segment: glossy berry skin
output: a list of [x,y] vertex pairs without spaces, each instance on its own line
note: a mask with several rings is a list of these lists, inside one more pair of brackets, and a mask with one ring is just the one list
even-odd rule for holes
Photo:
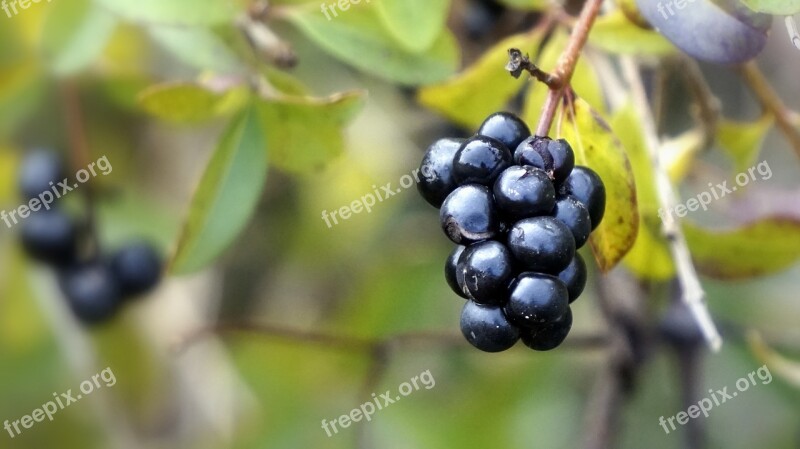
[[537,326],[531,329],[525,329],[521,331],[521,337],[524,344],[530,348],[539,351],[545,351],[553,349],[560,345],[565,339],[571,329],[573,320],[571,309],[567,307],[567,311],[562,317],[555,321]]
[[491,186],[502,171],[512,164],[512,156],[508,148],[497,140],[484,136],[474,136],[463,143],[455,156],[453,164],[453,171],[455,178],[459,185],[474,183]]
[[144,243],[133,243],[122,248],[113,255],[110,262],[111,269],[123,296],[133,296],[143,294],[156,286],[161,279],[162,261],[157,252],[151,245]]
[[68,215],[58,210],[52,209],[48,210],[42,210],[33,213],[21,222],[21,238],[22,244],[28,254],[33,258],[42,262],[58,265],[70,264],[75,258],[77,250],[77,228]]
[[530,272],[525,272],[518,277],[512,286],[508,302],[504,308],[505,315],[512,323],[520,327],[529,328],[545,323],[554,322],[564,315],[569,308],[569,296],[567,287],[559,278],[550,275]]
[[525,139],[532,134],[525,122],[515,115],[507,112],[499,112],[491,115],[483,122],[478,131],[478,135],[490,137],[502,142],[511,152]]
[[594,230],[601,222],[605,211],[606,201],[606,193],[604,184],[598,174],[588,167],[580,166],[576,166],[564,183],[563,188],[563,192],[574,197],[586,206],[588,210],[591,222],[591,229]]
[[462,245],[457,245],[450,254],[447,259],[445,265],[445,278],[447,283],[453,291],[459,296],[466,299],[469,299],[463,290],[464,280],[463,270],[458,270],[458,265],[462,255],[466,247]]
[[36,149],[26,154],[21,164],[19,178],[19,186],[20,192],[25,199],[30,199],[38,196],[45,191],[50,191],[53,187],[50,183],[54,185],[63,180],[65,171],[63,161],[59,155],[52,151],[41,149]]
[[423,198],[434,207],[440,207],[445,199],[457,186],[453,173],[453,162],[456,153],[465,139],[443,138],[433,143],[427,150],[420,164],[417,188]]
[[115,314],[120,304],[120,290],[113,273],[105,263],[93,262],[72,267],[61,273],[60,285],[70,307],[78,319],[85,324],[96,324],[107,320]]
[[468,244],[493,238],[497,233],[499,225],[492,196],[488,188],[484,186],[475,184],[469,184],[456,188],[445,200],[440,210],[440,220],[442,228],[450,240],[458,244]]
[[566,285],[569,295],[569,302],[572,303],[580,296],[584,289],[587,281],[587,268],[584,260],[580,254],[576,253],[571,263],[563,271],[558,274],[558,278]]
[[575,241],[569,228],[557,219],[549,216],[543,216],[520,220],[511,227],[507,239],[509,248],[514,256],[526,270],[552,274],[557,274],[569,265],[575,254]]
[[561,197],[557,200],[553,209],[552,215],[566,225],[572,233],[575,243],[576,249],[582,247],[588,239],[591,232],[591,221],[588,210],[582,203],[572,196],[567,195]]
[[464,284],[469,297],[477,303],[487,305],[504,305],[508,297],[508,287],[514,276],[513,258],[510,252],[502,243],[490,240],[470,245],[464,252],[462,258]]
[[555,188],[545,172],[532,166],[518,166],[514,165],[504,170],[493,186],[493,191],[497,207],[503,216],[518,219],[549,214],[555,205]]
[[551,174],[555,184],[559,185],[569,176],[575,164],[574,153],[570,145],[563,139],[553,140],[549,138],[536,136],[527,139],[520,144],[515,150],[514,155],[514,159],[517,164],[524,165],[531,165],[542,169]]
[[519,330],[506,319],[500,307],[480,305],[468,300],[462,310],[460,325],[462,333],[469,343],[478,349],[487,352],[500,352],[510,348],[519,340]]

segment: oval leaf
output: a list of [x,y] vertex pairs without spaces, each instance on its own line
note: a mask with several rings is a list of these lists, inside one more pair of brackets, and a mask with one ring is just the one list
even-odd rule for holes
[[266,143],[255,108],[249,107],[229,125],[209,163],[195,192],[190,207],[188,218],[185,223],[170,265],[170,271],[178,275],[197,271],[210,263],[227,248],[246,225],[255,209],[266,179],[267,163]]
[[656,31],[642,29],[631,22],[621,11],[617,10],[597,19],[589,35],[589,43],[611,53],[622,54],[664,56],[675,52],[675,47],[665,38]]
[[590,244],[601,272],[608,272],[624,257],[633,246],[637,236],[639,223],[636,189],[630,164],[623,148],[609,127],[597,113],[582,99],[576,98],[572,106],[567,105],[562,125],[559,130],[561,134],[572,146],[575,152],[576,164],[588,166],[599,174],[606,186],[607,198],[605,215],[600,225],[592,234]]
[[127,20],[149,24],[184,25],[212,25],[232,22],[238,12],[243,9],[243,1],[219,0],[95,0],[95,2],[114,14]]
[[742,0],[742,3],[753,11],[769,14],[778,15],[793,15],[800,12],[800,0]]
[[381,20],[394,38],[407,50],[413,52],[421,52],[429,48],[444,29],[446,19],[450,4],[450,0],[379,0],[376,5]]
[[152,86],[141,92],[139,96],[139,104],[145,112],[164,120],[180,123],[194,123],[204,121],[240,109],[246,102],[249,96],[247,88],[236,88],[223,92],[214,92],[196,83],[169,83]]
[[93,5],[89,0],[79,0],[71,2],[60,2],[53,5],[47,11],[45,23],[43,27],[42,46],[53,72],[59,75],[68,75],[80,71],[95,60],[103,51],[117,25],[116,19],[106,11]]
[[733,160],[736,172],[742,172],[746,170],[754,164],[759,153],[764,140],[774,121],[771,115],[765,114],[758,120],[754,122],[741,122],[726,120],[721,121],[717,129],[716,138],[719,145]]

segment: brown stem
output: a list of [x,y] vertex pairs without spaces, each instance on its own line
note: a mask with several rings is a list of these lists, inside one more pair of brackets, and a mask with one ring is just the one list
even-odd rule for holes
[[744,80],[753,92],[764,110],[769,112],[775,117],[776,123],[791,145],[796,153],[800,156],[800,132],[792,122],[793,111],[787,108],[758,67],[755,62],[752,61],[740,66],[739,71]]

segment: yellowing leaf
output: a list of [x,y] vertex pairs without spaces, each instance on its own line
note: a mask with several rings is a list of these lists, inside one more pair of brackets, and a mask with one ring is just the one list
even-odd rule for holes
[[601,272],[608,272],[627,254],[634,244],[639,227],[637,197],[632,170],[624,149],[602,118],[584,100],[577,98],[572,107],[566,106],[561,134],[572,146],[575,151],[576,164],[588,166],[599,174],[606,187],[607,199],[605,215],[599,227],[593,233],[589,241]]
[[736,172],[742,172],[746,170],[755,163],[766,135],[771,128],[774,120],[771,115],[766,114],[754,122],[741,122],[726,120],[721,121],[718,128],[716,138],[721,148],[732,158]]
[[800,361],[792,360],[784,356],[768,346],[761,335],[757,331],[751,330],[746,335],[748,345],[756,357],[768,367],[770,375],[775,374],[792,385],[796,388],[800,388]]
[[[471,129],[476,129],[489,114],[504,109],[510,98],[524,86],[527,75],[523,74],[522,79],[514,79],[504,68],[508,60],[508,48],[518,48],[524,53],[534,55],[540,45],[542,37],[541,33],[527,33],[512,36],[500,42],[490,49],[475,63],[456,76],[442,83],[425,87],[420,90],[418,96],[420,103],[443,114],[448,118]],[[531,88],[545,89],[544,85],[532,86]]]
[[246,88],[236,88],[220,93],[211,91],[196,83],[168,83],[149,87],[139,94],[139,102],[144,111],[156,117],[169,121],[181,123],[191,123],[204,121],[224,114],[233,112],[243,107],[250,95]]
[[664,166],[669,176],[673,183],[679,183],[686,177],[697,155],[702,148],[703,140],[703,135],[701,131],[697,129],[691,129],[674,138],[662,141],[660,151],[661,162]]
[[684,221],[683,229],[698,271],[708,276],[723,279],[736,279],[756,277],[781,271],[796,263],[800,256],[800,221],[786,217],[768,217],[733,229],[717,230],[706,229]]
[[667,39],[654,30],[646,30],[632,23],[619,9],[597,19],[589,35],[589,43],[611,53],[620,54],[628,54],[662,56],[674,53],[676,49]]

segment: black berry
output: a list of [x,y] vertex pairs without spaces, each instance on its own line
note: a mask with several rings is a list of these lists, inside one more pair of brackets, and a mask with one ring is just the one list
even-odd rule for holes
[[560,345],[565,339],[572,327],[572,313],[569,307],[566,312],[560,319],[553,322],[542,324],[530,329],[523,329],[521,332],[521,338],[524,344],[530,348],[539,351],[545,351],[553,349]]
[[504,245],[496,241],[485,241],[469,246],[464,252],[462,258],[464,284],[469,295],[474,301],[481,304],[496,305],[503,305],[508,299],[508,287],[514,275],[512,255]]
[[458,265],[462,254],[466,247],[462,245],[457,245],[450,254],[447,259],[445,265],[445,278],[447,283],[456,294],[463,298],[468,299],[468,297],[464,292],[463,288],[464,284],[464,279],[463,270],[458,270]]
[[569,176],[574,167],[575,162],[574,153],[570,145],[563,139],[554,140],[544,137],[533,136],[523,141],[519,146],[515,148],[514,159],[517,164],[524,165],[531,165],[542,169],[551,174],[555,183],[560,184]]
[[30,199],[38,196],[42,193],[52,189],[51,181],[54,185],[63,180],[65,171],[63,161],[59,155],[52,151],[41,149],[37,149],[26,154],[21,164],[19,176],[19,188],[21,193],[25,199]]
[[567,195],[559,198],[556,202],[553,211],[553,216],[567,226],[572,233],[575,243],[576,248],[581,248],[587,241],[591,232],[591,222],[588,210],[582,203],[572,196]]
[[531,135],[530,130],[523,120],[511,113],[503,112],[499,112],[489,116],[480,127],[478,131],[478,135],[490,137],[503,143],[508,149],[512,151],[525,139]]
[[77,230],[75,225],[66,214],[54,209],[35,212],[21,222],[21,240],[24,248],[31,257],[40,261],[57,265],[63,265],[71,262],[75,259],[77,248]]
[[417,188],[425,200],[435,207],[440,207],[445,199],[457,186],[453,173],[453,160],[464,139],[444,138],[433,143],[426,152],[422,160],[419,170]]
[[99,262],[95,262],[72,267],[63,272],[61,276],[60,285],[70,307],[78,319],[87,324],[99,323],[112,317],[118,309],[120,304],[120,294],[119,287],[112,272],[107,265]]
[[493,190],[496,204],[499,210],[503,215],[514,219],[518,219],[549,214],[555,205],[555,190],[552,183],[543,170],[530,166],[511,166],[501,173],[494,185]]
[[442,228],[447,236],[456,244],[468,244],[492,238],[496,235],[499,226],[491,193],[487,187],[475,184],[469,184],[456,188],[445,200],[440,211],[440,220]]
[[569,294],[569,302],[571,303],[575,301],[584,290],[587,280],[587,270],[586,265],[582,257],[579,253],[576,253],[572,261],[563,271],[558,274],[558,278],[564,282],[567,287]]
[[507,235],[508,246],[514,256],[527,270],[553,274],[557,274],[569,265],[575,254],[575,241],[569,228],[559,220],[549,216],[543,216],[524,219],[514,224]]
[[510,348],[519,340],[519,329],[508,322],[500,307],[480,305],[468,300],[462,310],[460,325],[462,333],[467,340],[475,347],[486,352],[499,352]]
[[512,164],[512,156],[509,149],[502,143],[489,137],[479,135],[471,138],[464,142],[456,154],[453,164],[453,171],[457,182],[461,185],[469,183],[474,183],[491,186],[500,173]]
[[145,243],[134,243],[121,248],[112,256],[110,265],[123,296],[131,296],[143,294],[156,286],[160,280],[162,265],[161,259],[153,247]]
[[598,174],[588,167],[580,166],[576,166],[564,183],[564,193],[568,194],[573,196],[585,205],[588,210],[593,231],[600,223],[604,214],[606,202],[606,193],[604,184]]
[[526,272],[520,275],[512,286],[508,302],[503,310],[510,321],[520,327],[532,328],[537,325],[556,321],[565,314],[569,307],[569,296],[567,287],[559,278],[550,275],[530,272]]

